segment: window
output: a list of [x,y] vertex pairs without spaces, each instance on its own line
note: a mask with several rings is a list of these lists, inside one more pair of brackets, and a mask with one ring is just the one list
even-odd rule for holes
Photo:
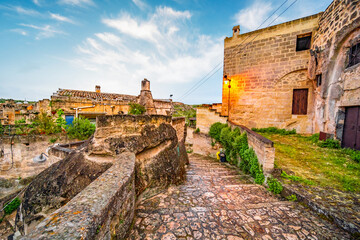
[[294,115],[306,115],[307,113],[308,94],[308,89],[294,89],[293,91],[293,95],[292,114]]
[[354,66],[355,65],[359,63],[360,63],[360,43],[358,43],[356,44],[351,47],[350,46],[349,55],[349,60],[348,67]]
[[317,87],[321,86],[322,82],[322,74],[318,74],[320,75],[316,75],[316,83]]
[[311,40],[312,34],[310,33],[306,34],[297,36],[297,40],[296,51],[301,51],[310,49],[311,45]]

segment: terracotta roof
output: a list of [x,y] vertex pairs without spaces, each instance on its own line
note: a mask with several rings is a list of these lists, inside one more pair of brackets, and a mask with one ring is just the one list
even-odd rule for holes
[[89,91],[74,90],[66,89],[60,89],[52,96],[63,96],[70,97],[83,98],[97,100],[107,100],[128,101],[135,101],[137,97],[136,96],[120,94],[108,93],[101,93]]

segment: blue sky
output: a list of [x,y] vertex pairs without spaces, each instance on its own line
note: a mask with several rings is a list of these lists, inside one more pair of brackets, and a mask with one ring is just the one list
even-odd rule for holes
[[[168,0],[164,1],[144,0],[18,0],[6,1],[2,0],[0,6],[0,98],[36,100],[48,98],[59,88],[63,88],[94,91],[94,85],[101,85],[103,92],[121,93],[139,95],[141,79],[146,78],[151,81],[151,88],[154,98],[169,98],[170,93],[174,95],[174,100],[181,100],[187,103],[206,103],[221,102],[222,68],[200,87],[185,98],[179,98],[223,60],[223,39],[232,35],[232,27],[239,24],[242,33],[254,30],[286,0],[257,0],[253,1],[245,0],[208,1],[196,0]],[[288,0],[284,5],[264,26],[277,17],[275,24],[314,14],[325,10],[332,0],[299,0],[287,11],[279,17],[277,16],[295,0]]]

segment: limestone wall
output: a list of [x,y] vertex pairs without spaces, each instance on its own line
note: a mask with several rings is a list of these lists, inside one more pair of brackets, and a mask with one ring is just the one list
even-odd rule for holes
[[[225,39],[224,48],[224,72],[231,81],[231,88],[228,88],[228,83],[223,82],[222,107],[222,115],[227,116],[229,110],[229,119],[239,124],[244,125],[250,128],[255,127],[259,128],[273,126],[291,129],[295,128],[298,132],[307,133],[311,133],[313,129],[311,122],[313,118],[314,112],[312,101],[314,101],[313,82],[307,78],[306,71],[308,64],[310,54],[308,50],[302,51],[296,51],[297,36],[304,34],[310,33],[314,34],[321,14],[315,15],[281,24],[267,28],[244,34],[238,35]],[[292,101],[293,89],[309,88],[308,105],[307,115],[292,115]]]
[[[49,139],[55,136],[48,136],[38,135],[36,136],[15,136],[12,141],[13,143],[11,152],[11,137],[3,137],[0,141],[0,151],[3,150],[4,152],[4,156],[0,156],[0,177],[8,179],[13,178],[26,178],[31,176],[35,176],[53,164],[62,159],[56,156],[47,154],[49,155],[46,161],[42,162],[34,162],[33,158],[43,153],[47,153],[47,149],[53,145]],[[60,137],[65,143],[65,137]]]
[[114,165],[105,172],[71,200],[66,205],[54,212],[40,223],[33,232],[20,239],[119,239],[123,239],[131,225],[134,216],[135,202],[135,154],[126,152],[117,156]]
[[275,154],[275,150],[273,142],[266,138],[260,135],[244,126],[238,125],[232,122],[228,122],[229,125],[233,128],[239,128],[242,133],[245,132],[247,133],[248,142],[249,146],[253,148],[258,158],[259,162],[263,169],[264,173],[270,173],[273,171],[274,167]]
[[196,128],[199,128],[201,133],[203,133],[208,134],[210,127],[212,124],[217,122],[226,123],[227,119],[226,117],[221,117],[219,113],[216,113],[216,111],[211,111],[209,106],[199,106],[198,108],[197,106],[196,117]]
[[309,77],[314,80],[317,75],[322,74],[322,83],[320,87],[316,88],[316,100],[315,104],[317,113],[314,122],[317,131],[324,131],[330,133],[335,134],[338,139],[342,140],[345,114],[345,108],[349,106],[360,106],[360,85],[359,80],[360,64],[348,68],[349,49],[353,45],[360,42],[360,0],[334,0],[321,17],[319,24],[319,28],[315,35],[312,49],[313,53],[310,59],[309,66]]
[[180,154],[180,157],[182,164],[189,164],[189,161],[188,156],[186,150],[185,142],[187,135],[187,128],[186,124],[185,119],[184,117],[179,117],[177,118],[172,118],[172,127],[176,130],[178,141],[178,150]]

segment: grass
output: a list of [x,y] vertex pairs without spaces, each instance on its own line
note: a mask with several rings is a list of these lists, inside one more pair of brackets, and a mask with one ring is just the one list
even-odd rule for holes
[[273,141],[276,150],[275,159],[275,165],[286,172],[282,174],[282,178],[290,182],[296,182],[308,185],[315,185],[325,187],[330,187],[341,190],[346,191],[356,192],[360,193],[360,164],[357,162],[351,159],[351,155],[347,149],[337,149],[323,148],[316,144],[311,137],[300,135],[299,134],[283,135],[265,132],[260,134]]

